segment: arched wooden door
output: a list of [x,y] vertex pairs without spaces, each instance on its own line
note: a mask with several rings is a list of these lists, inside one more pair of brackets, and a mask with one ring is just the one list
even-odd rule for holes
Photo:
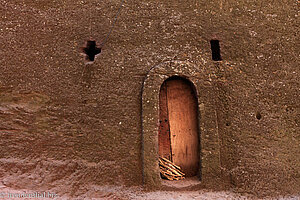
[[199,142],[197,113],[198,113],[197,99],[191,82],[182,78],[177,77],[168,79],[162,84],[160,92],[160,113],[159,136],[159,155],[173,161],[176,165],[180,166],[187,177],[197,175],[199,168]]

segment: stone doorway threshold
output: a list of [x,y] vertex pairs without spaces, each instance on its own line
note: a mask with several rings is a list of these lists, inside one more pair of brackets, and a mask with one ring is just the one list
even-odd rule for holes
[[162,188],[166,190],[193,190],[197,188],[201,187],[201,182],[200,182],[198,177],[196,176],[192,177],[189,177],[182,180],[175,180],[171,181],[171,180],[162,179]]

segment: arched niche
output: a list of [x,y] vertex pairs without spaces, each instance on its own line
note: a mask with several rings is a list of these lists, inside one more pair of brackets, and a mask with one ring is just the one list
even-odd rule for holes
[[[199,111],[197,114],[199,141],[199,166],[198,173],[199,180],[203,181],[206,177],[213,181],[215,177],[220,177],[220,155],[217,131],[209,127],[213,126],[217,129],[218,126],[215,123],[214,115],[210,115],[216,111],[211,109],[214,107],[208,96],[199,93],[199,89],[213,94],[214,88],[205,86],[205,81],[202,75],[201,65],[198,67],[191,63],[182,61],[169,61],[153,67],[149,70],[143,83],[142,90],[142,152],[143,174],[143,182],[145,186],[152,187],[159,187],[161,184],[161,180],[158,161],[159,155],[158,135],[159,127],[159,97],[162,84],[168,79],[172,77],[180,77],[188,81],[193,85],[196,98],[197,98],[197,106]],[[213,118],[213,120],[208,122],[203,121],[203,116]],[[204,136],[210,133],[210,137],[206,137]]]

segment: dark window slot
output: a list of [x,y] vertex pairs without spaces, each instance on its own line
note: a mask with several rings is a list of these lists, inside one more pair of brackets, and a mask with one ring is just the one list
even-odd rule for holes
[[216,61],[220,61],[222,60],[220,52],[220,47],[219,40],[211,40],[210,42],[211,46],[212,56],[212,60]]

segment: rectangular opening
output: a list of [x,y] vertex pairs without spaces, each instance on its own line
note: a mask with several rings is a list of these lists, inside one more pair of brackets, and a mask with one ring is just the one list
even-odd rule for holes
[[212,60],[216,61],[220,61],[222,60],[220,52],[220,47],[219,40],[211,40],[210,42],[211,46],[212,56]]

